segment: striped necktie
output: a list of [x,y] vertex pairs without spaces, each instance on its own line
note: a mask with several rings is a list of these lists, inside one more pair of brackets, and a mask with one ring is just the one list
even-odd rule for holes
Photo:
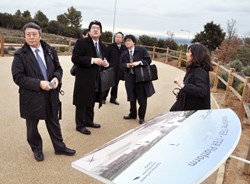
[[[133,57],[132,50],[130,50],[129,53],[130,59],[130,63],[133,63]],[[130,68],[130,72],[133,76],[134,75],[134,71],[133,68]]]

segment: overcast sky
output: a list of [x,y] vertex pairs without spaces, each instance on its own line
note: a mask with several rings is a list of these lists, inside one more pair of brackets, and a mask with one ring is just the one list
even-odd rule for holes
[[58,0],[39,1],[33,0],[1,0],[0,12],[3,13],[7,12],[13,14],[19,9],[22,12],[26,10],[30,10],[32,18],[39,9],[51,20],[56,20],[57,15],[67,12],[67,9],[72,6],[82,12],[82,27],[86,28],[91,20],[100,20],[103,26],[103,30],[113,31],[114,13],[116,1],[115,32],[120,31],[130,34],[155,34],[165,36],[167,31],[173,32],[175,37],[188,38],[190,32],[190,37],[204,30],[204,25],[209,22],[213,21],[215,24],[219,24],[225,32],[227,28],[227,22],[232,19],[236,20],[236,33],[240,36],[250,36],[250,0],[184,0],[104,0],[78,0],[80,1]]

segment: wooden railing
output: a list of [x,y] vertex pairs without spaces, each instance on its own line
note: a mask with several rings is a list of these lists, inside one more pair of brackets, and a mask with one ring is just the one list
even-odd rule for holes
[[[23,37],[16,37],[10,36],[12,37],[7,36],[5,37],[2,35],[0,35],[0,55],[3,57],[5,55],[5,51],[4,49],[9,47],[18,48],[22,47],[22,46],[25,42]],[[63,41],[67,44],[61,44],[55,43],[52,41],[48,39],[44,39],[44,41],[45,41],[53,47],[57,49],[58,51],[63,50],[64,52],[68,52],[68,54],[72,54],[71,53],[73,47],[73,43],[71,43],[75,41],[71,40],[67,41]],[[11,43],[5,40],[12,40]],[[61,49],[62,48],[64,49]]]

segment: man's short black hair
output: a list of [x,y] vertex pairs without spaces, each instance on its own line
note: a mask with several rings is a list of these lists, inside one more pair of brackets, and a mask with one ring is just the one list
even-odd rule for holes
[[136,45],[136,39],[134,35],[128,34],[130,35],[126,35],[124,39],[125,42],[127,39],[131,39]]
[[23,27],[22,30],[24,33],[26,29],[29,28],[33,28],[38,30],[40,34],[41,32],[42,31],[40,26],[34,22],[30,22],[26,23]]
[[101,22],[100,22],[96,20],[95,20],[91,22],[90,23],[88,28],[89,32],[92,26],[93,24],[94,26],[94,24],[99,26],[100,28],[101,34],[102,32],[102,26]]
[[123,38],[124,36],[124,34],[123,33],[119,31],[119,32],[116,33],[115,36],[118,34],[121,34]]

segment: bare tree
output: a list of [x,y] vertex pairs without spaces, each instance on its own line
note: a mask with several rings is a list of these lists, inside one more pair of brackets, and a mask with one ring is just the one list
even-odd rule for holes
[[236,36],[236,26],[235,28],[236,24],[236,20],[232,19],[230,20],[228,20],[227,23],[227,38],[229,42],[234,36]]

